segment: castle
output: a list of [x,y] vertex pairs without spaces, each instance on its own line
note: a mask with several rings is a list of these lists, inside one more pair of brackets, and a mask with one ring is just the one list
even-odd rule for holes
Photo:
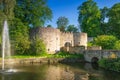
[[72,46],[70,47],[79,46],[83,46],[87,47],[87,33],[78,33],[66,32],[62,32],[58,29],[56,29],[48,27],[37,27],[39,28],[32,29],[31,32],[32,33],[31,36],[34,37],[37,35],[40,39],[42,39],[46,46],[47,52],[51,54],[55,53],[56,51],[60,51],[61,48],[67,46]]

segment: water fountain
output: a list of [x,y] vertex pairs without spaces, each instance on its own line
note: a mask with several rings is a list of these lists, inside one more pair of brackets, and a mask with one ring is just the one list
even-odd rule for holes
[[[10,49],[10,45],[9,32],[7,21],[5,19],[4,23],[2,35],[2,72],[15,72],[13,71],[15,70],[11,69],[6,70],[5,67],[5,56],[7,56],[9,59],[10,57],[11,56],[10,51],[11,53]],[[9,60],[8,58],[8,63],[10,63],[10,59]],[[10,68],[11,68],[11,67],[10,66]]]
[[7,21],[4,21],[3,31],[2,36],[2,70],[4,70],[4,63],[5,65],[4,60],[6,54],[9,58],[10,56],[10,46],[9,33]]

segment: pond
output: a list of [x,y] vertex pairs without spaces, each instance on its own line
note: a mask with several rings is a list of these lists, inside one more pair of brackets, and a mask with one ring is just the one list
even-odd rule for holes
[[[100,69],[95,65],[92,65],[88,63],[84,64],[80,63],[73,63],[65,64],[61,64],[55,63],[57,64],[16,64],[13,66],[12,67],[14,71],[15,72],[1,73],[0,74],[0,80],[120,80],[120,73],[113,72],[107,71]],[[5,66],[8,67],[10,66]]]

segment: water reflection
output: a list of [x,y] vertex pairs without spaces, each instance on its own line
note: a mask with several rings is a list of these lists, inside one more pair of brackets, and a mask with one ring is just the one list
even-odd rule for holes
[[19,65],[14,66],[14,69],[16,69],[19,71],[14,73],[8,74],[0,74],[0,80],[120,80],[120,78],[119,73],[110,72],[102,70],[98,68],[96,70],[95,64],[94,66],[88,63],[86,64],[76,64],[70,63],[72,64],[55,64],[51,65],[43,64],[33,64],[35,65],[30,64]]

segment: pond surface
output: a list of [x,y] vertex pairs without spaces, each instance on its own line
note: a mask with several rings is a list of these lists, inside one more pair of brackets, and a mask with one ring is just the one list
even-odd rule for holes
[[[45,64],[19,64],[19,65],[17,64],[13,66],[12,65],[13,71],[14,72],[1,72],[0,75],[0,80],[120,80],[120,73],[113,72],[107,71],[100,69],[94,65],[92,65],[88,63],[84,64],[78,63],[74,64],[76,63],[72,63],[68,64],[51,64],[53,65]],[[7,66],[5,67],[10,67],[8,66]]]

